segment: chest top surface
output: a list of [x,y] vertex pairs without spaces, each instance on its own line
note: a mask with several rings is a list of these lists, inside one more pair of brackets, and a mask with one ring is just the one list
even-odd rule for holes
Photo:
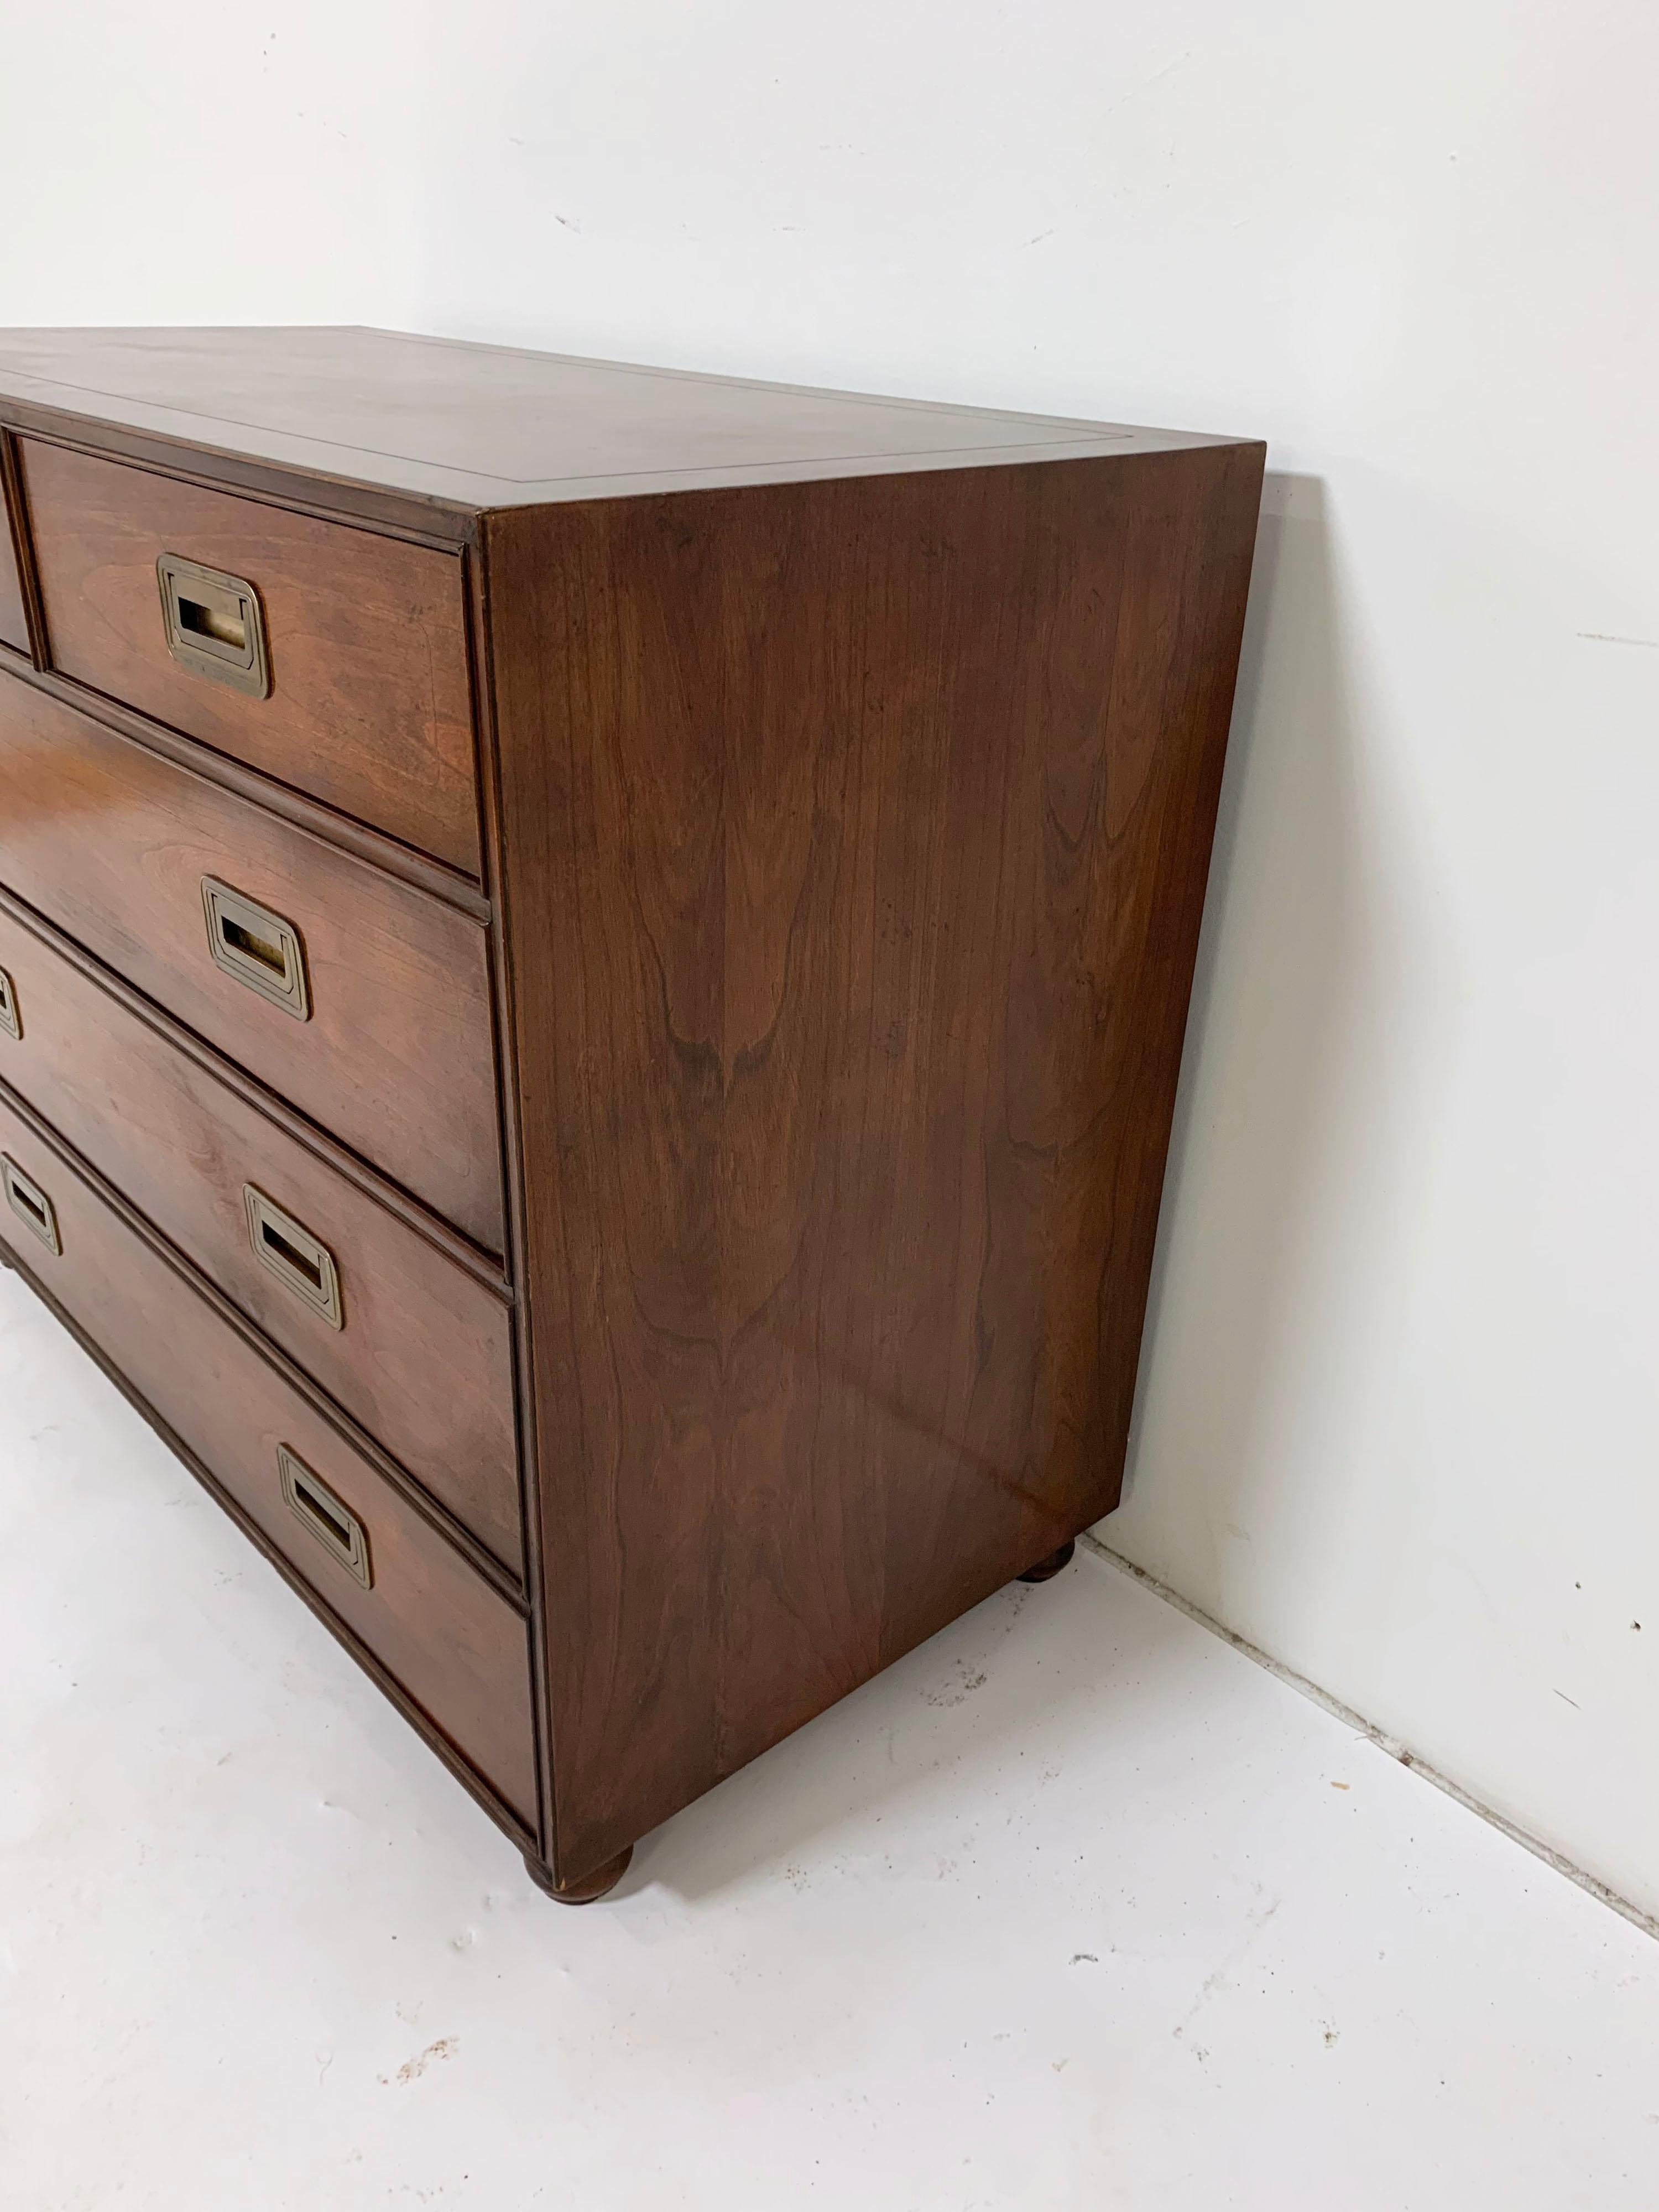
[[787,386],[360,328],[0,330],[0,410],[23,425],[69,416],[131,427],[161,438],[472,509],[711,487],[1164,450],[1232,442],[1187,434]]

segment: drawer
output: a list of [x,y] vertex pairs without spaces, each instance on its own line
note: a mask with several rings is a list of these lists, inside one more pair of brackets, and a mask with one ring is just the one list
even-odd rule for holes
[[[484,928],[436,898],[387,877],[70,708],[21,678],[0,674],[0,881],[319,1125],[491,1251],[502,1249],[501,1172]],[[283,963],[302,984],[303,1006],[271,996]]]
[[[52,666],[354,817],[476,876],[479,865],[478,819],[462,570],[459,557],[31,440],[18,443]],[[157,564],[169,563],[171,591]]]
[[0,909],[0,1075],[506,1565],[522,1571],[522,1539],[515,1458],[509,1309],[483,1284],[240,1097],[33,932]]
[[533,1820],[536,1797],[526,1623],[441,1534],[278,1376],[240,1334],[9,1108],[0,1102],[0,1237],[222,1484],[333,1614],[360,1638],[456,1749],[528,1823]]

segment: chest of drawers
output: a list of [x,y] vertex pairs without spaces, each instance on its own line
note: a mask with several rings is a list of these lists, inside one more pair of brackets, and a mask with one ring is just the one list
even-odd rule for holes
[[0,333],[0,1253],[24,1273],[567,1902],[603,1894],[643,1833],[1013,1577],[1041,1573],[1117,1501],[1261,490],[1260,444],[751,384],[354,330]]

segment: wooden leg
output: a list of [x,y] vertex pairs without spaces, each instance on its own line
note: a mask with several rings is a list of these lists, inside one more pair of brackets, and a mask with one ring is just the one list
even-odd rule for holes
[[576,1905],[593,1902],[607,1894],[621,1879],[632,1860],[632,1845],[610,1862],[568,1887],[556,1887],[548,1869],[526,1852],[524,1862],[531,1879],[545,1894],[565,1905]]
[[1067,1565],[1074,1554],[1076,1542],[1073,1540],[1066,1542],[1052,1553],[1021,1575],[1018,1579],[1027,1583],[1041,1583],[1051,1579]]

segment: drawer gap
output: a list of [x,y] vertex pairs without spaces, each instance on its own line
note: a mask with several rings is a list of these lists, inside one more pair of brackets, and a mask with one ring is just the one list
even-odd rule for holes
[[265,1247],[280,1257],[290,1268],[303,1275],[318,1293],[324,1291],[324,1277],[321,1265],[284,1239],[269,1220],[261,1220],[260,1230],[262,1241]]
[[225,942],[247,957],[261,963],[277,977],[286,981],[287,964],[280,947],[258,936],[227,915],[220,917],[221,935]]
[[235,616],[180,594],[178,603],[180,626],[188,632],[215,641],[243,653],[246,650],[247,636],[246,623]]

